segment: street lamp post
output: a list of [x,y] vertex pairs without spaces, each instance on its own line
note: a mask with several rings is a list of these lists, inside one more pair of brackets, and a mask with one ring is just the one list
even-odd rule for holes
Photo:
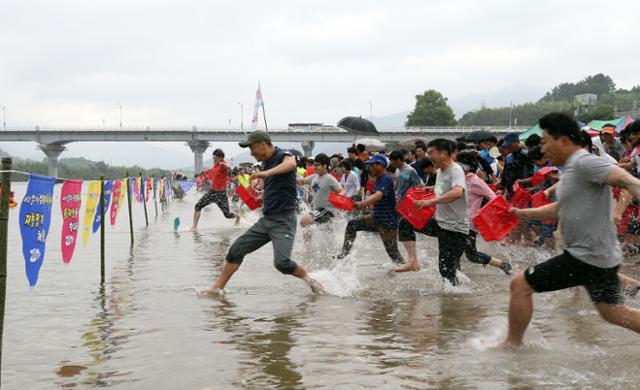
[[243,116],[244,118],[243,111],[243,105],[242,103],[238,103],[241,109],[241,129],[243,129]]
[[3,104],[2,108],[3,116],[3,129],[6,130],[6,108]]
[[372,108],[372,103],[373,102],[369,101],[370,109],[370,120],[373,121]]
[[509,116],[509,129],[511,129],[512,125],[512,109],[513,105],[512,101],[510,101]]
[[121,104],[120,104],[116,102],[115,104],[118,106],[119,110],[119,116],[120,120],[119,121],[119,126],[121,130],[122,128],[122,108]]

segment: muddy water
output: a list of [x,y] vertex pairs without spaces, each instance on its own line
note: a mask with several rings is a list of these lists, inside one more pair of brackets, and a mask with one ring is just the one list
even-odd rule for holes
[[[209,285],[219,271],[229,244],[258,218],[248,213],[239,228],[233,226],[213,207],[204,212],[198,234],[188,231],[196,195],[189,195],[155,216],[153,203],[149,204],[150,226],[145,228],[142,207],[134,204],[135,245],[130,249],[126,211],[120,215],[116,227],[107,229],[107,283],[102,289],[99,283],[99,256],[98,235],[92,237],[87,247],[79,245],[70,266],[63,266],[60,255],[60,212],[56,198],[46,257],[37,288],[30,290],[25,277],[17,221],[18,208],[11,211],[8,283],[1,385],[8,389],[90,388],[105,387],[128,389],[232,389],[236,388],[331,389],[483,389],[634,388],[638,382],[639,335],[603,323],[583,291],[564,291],[535,297],[536,309],[525,347],[512,353],[487,350],[485,344],[500,339],[505,333],[509,278],[499,270],[486,268],[463,261],[462,271],[469,279],[458,288],[446,287],[437,275],[435,241],[422,236],[418,241],[419,255],[425,266],[419,273],[391,276],[382,264],[388,261],[378,238],[367,234],[358,237],[353,255],[337,264],[330,258],[340,247],[345,223],[340,221],[333,230],[315,230],[312,244],[305,244],[298,233],[294,257],[324,283],[331,295],[313,297],[299,281],[281,275],[272,268],[272,254],[269,245],[247,257],[245,263],[229,285],[225,299],[200,298],[196,291]],[[484,248],[489,253],[512,260],[518,270],[551,256],[547,250],[491,245]],[[173,220],[181,217],[181,232],[173,232]],[[17,185],[18,200],[26,187]],[[637,308],[638,298],[628,301]]]

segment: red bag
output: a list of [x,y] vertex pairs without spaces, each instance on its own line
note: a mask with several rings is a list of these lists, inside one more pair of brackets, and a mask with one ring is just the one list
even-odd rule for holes
[[531,197],[532,208],[536,208],[544,206],[548,204],[550,204],[553,202],[549,199],[545,198],[543,191],[537,193]]
[[329,195],[329,201],[335,208],[344,210],[348,211],[352,211],[354,207],[354,203],[352,199],[344,195],[339,194],[332,191]]
[[412,226],[419,230],[423,228],[434,215],[436,210],[435,207],[426,207],[419,210],[414,209],[414,205],[417,200],[426,200],[433,199],[435,195],[432,191],[421,188],[413,187],[408,190],[403,200],[399,204],[396,209]]
[[486,241],[500,240],[506,236],[519,224],[519,220],[515,214],[509,212],[510,207],[503,196],[497,196],[481,208],[478,214],[473,219],[473,223],[478,231]]
[[518,186],[518,187],[514,194],[509,203],[510,206],[516,208],[526,208],[531,199],[531,194],[526,190]]
[[250,210],[254,210],[260,207],[260,204],[257,199],[257,195],[253,189],[249,187],[250,188],[246,188],[240,184],[236,189],[236,194],[240,197]]

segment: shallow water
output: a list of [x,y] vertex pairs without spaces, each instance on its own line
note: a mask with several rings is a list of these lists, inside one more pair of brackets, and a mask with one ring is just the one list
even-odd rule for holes
[[[312,244],[304,244],[301,233],[296,236],[295,258],[322,281],[331,295],[312,296],[302,283],[273,269],[270,245],[250,255],[230,283],[225,298],[200,298],[196,291],[207,287],[218,273],[230,243],[257,219],[256,214],[247,214],[240,227],[234,227],[214,206],[204,210],[198,234],[188,231],[195,194],[173,202],[155,218],[153,203],[149,204],[150,226],[145,229],[142,205],[134,205],[135,245],[130,249],[126,209],[119,215],[116,227],[107,229],[107,284],[101,289],[99,281],[99,235],[94,235],[86,248],[79,244],[70,266],[63,266],[60,255],[59,185],[57,189],[45,260],[36,289],[30,290],[25,276],[17,221],[18,209],[11,210],[7,299],[1,384],[8,389],[88,388],[109,387],[128,389],[256,389],[273,388],[296,389],[414,389],[437,388],[449,389],[632,388],[638,386],[637,360],[640,350],[638,335],[602,322],[583,290],[567,291],[536,296],[533,322],[526,335],[526,346],[518,351],[498,352],[483,347],[505,335],[509,278],[497,269],[485,268],[463,260],[462,271],[470,280],[455,288],[443,284],[436,272],[434,240],[420,236],[417,248],[425,269],[413,274],[390,275],[383,263],[389,262],[377,237],[365,234],[358,237],[353,255],[338,264],[331,259],[341,245],[345,222],[339,222],[334,230],[315,230]],[[485,251],[513,261],[517,270],[545,259],[551,254],[545,250],[491,245]],[[174,217],[181,217],[181,232],[173,232]],[[25,184],[16,184],[17,198],[21,200]],[[627,301],[638,308],[638,298]]]

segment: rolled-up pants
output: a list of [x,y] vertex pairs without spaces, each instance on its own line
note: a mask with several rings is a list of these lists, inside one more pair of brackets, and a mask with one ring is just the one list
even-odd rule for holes
[[291,274],[295,272],[297,265],[291,258],[292,251],[297,227],[297,219],[294,210],[276,215],[265,215],[258,220],[249,230],[235,240],[228,252],[225,260],[230,263],[240,265],[246,255],[255,251],[269,242],[272,242],[274,251],[274,265],[276,269],[284,274]]

